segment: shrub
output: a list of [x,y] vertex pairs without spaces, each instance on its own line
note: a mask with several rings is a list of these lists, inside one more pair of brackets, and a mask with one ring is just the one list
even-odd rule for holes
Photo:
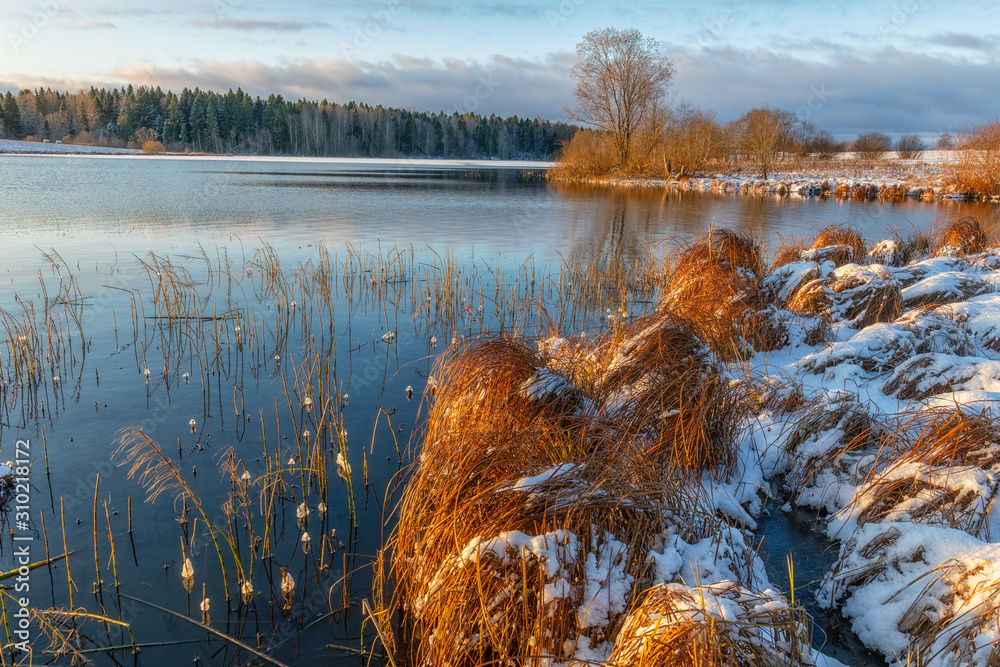
[[927,148],[926,144],[921,140],[919,136],[915,134],[901,136],[896,145],[897,154],[900,159],[918,159]]
[[[78,145],[93,145],[95,140],[93,136],[88,132],[84,130],[80,132],[73,138],[71,143]],[[64,139],[64,143],[69,143],[71,142],[66,142]]]
[[1000,118],[975,127],[959,138],[959,147],[956,159],[947,164],[948,183],[959,190],[975,196],[1000,196]]
[[162,142],[155,140],[151,140],[143,143],[142,146],[142,151],[147,154],[161,154],[165,153],[165,147]]
[[861,133],[854,142],[853,151],[857,157],[866,160],[876,160],[883,157],[886,153],[892,149],[892,142],[891,137],[883,133],[873,132]]
[[576,133],[570,141],[563,145],[561,158],[556,169],[552,172],[554,176],[573,178],[605,175],[611,172],[615,165],[615,155],[613,142],[608,134],[591,130],[584,130]]

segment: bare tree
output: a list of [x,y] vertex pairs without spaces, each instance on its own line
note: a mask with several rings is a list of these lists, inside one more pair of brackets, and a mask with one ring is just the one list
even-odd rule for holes
[[836,154],[842,151],[842,147],[836,141],[831,133],[827,130],[819,130],[810,143],[810,151],[816,158],[824,160],[832,159]]
[[766,104],[744,113],[739,122],[740,146],[742,154],[760,169],[765,180],[773,164],[778,158],[788,142],[795,119],[794,114],[778,109],[772,109]]
[[955,148],[955,139],[950,133],[946,132],[940,136],[935,145],[938,150],[950,150]]
[[876,160],[882,157],[892,149],[892,141],[890,136],[884,133],[872,132],[860,134],[853,144],[853,151],[857,157],[866,160]]
[[613,138],[619,167],[624,167],[628,161],[634,138],[640,128],[655,132],[662,124],[667,103],[667,91],[674,71],[671,62],[659,53],[659,46],[655,39],[643,37],[637,29],[619,30],[614,27],[588,32],[577,46],[577,52],[580,62],[574,66],[571,75],[576,84],[574,95],[577,101],[576,109],[568,111],[572,118],[609,132]]
[[904,135],[899,138],[896,149],[899,159],[918,159],[927,148],[926,144],[921,140],[919,136],[915,134]]

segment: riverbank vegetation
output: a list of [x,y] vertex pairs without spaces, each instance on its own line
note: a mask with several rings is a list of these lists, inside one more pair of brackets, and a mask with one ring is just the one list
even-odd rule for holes
[[[347,650],[378,664],[736,664],[838,665],[815,645],[805,605],[813,603],[848,618],[864,643],[888,657],[933,666],[997,664],[997,554],[1000,433],[996,420],[1000,253],[975,219],[963,218],[925,234],[868,242],[849,225],[822,229],[813,240],[789,239],[771,252],[751,236],[720,228],[667,250],[579,254],[543,268],[529,260],[509,273],[461,265],[450,253],[425,263],[409,247],[335,257],[323,247],[300,267],[286,268],[267,244],[249,255],[147,256],[139,261],[148,289],[109,289],[122,299],[111,315],[118,358],[98,378],[127,377],[125,391],[151,398],[170,391],[177,411],[118,431],[113,463],[73,494],[55,488],[40,531],[50,572],[52,607],[31,612],[56,653],[79,660],[165,646],[155,616],[183,619],[181,635],[207,653],[224,645],[232,665],[248,659],[294,665],[305,651],[331,657],[346,649],[328,634],[342,630],[362,639]],[[78,396],[109,340],[91,342],[95,321],[80,314],[91,298],[59,254],[49,253],[53,277],[39,276],[45,305],[0,310],[8,341],[0,349],[0,427],[51,424]],[[777,579],[762,557],[758,528],[766,513],[803,511],[838,551],[821,582]],[[397,386],[396,408],[374,407],[343,357],[344,345],[364,363],[364,381],[388,387],[423,377],[423,406],[409,442],[399,428],[414,388]],[[151,600],[147,573],[167,558],[152,534],[166,536],[175,557]],[[54,442],[51,427],[33,478],[46,481]],[[425,366],[419,374],[393,380],[390,359]],[[366,521],[392,534],[358,547]],[[93,599],[78,592],[92,578]],[[151,615],[132,615],[133,602]],[[224,412],[231,426],[216,431]]]
[[999,430],[991,405],[999,387],[990,374],[997,345],[993,313],[1000,258],[975,220],[959,218],[932,234],[867,242],[850,226],[825,228],[812,242],[788,241],[769,262],[757,241],[727,230],[714,230],[671,256],[660,275],[656,306],[644,314],[611,313],[605,331],[587,335],[554,327],[533,338],[513,332],[462,341],[439,359],[433,373],[438,382],[390,547],[378,619],[402,619],[394,635],[385,627],[380,636],[400,664],[544,664],[673,665],[840,664],[809,646],[809,620],[796,600],[798,581],[770,582],[752,536],[765,504],[812,510],[817,527],[841,552],[817,591],[820,605],[851,618],[862,641],[889,659],[927,665],[996,665],[999,577],[988,555],[996,552]]
[[[829,177],[840,176],[845,169],[878,170],[889,157],[907,161],[919,160],[928,147],[918,134],[902,135],[895,141],[885,132],[864,131],[851,141],[836,142],[832,133],[813,124],[809,106],[794,112],[762,104],[729,121],[720,121],[713,112],[684,101],[674,106],[668,90],[675,71],[672,63],[662,55],[655,40],[645,38],[636,30],[620,31],[610,28],[587,33],[577,47],[578,64],[573,69],[576,105],[569,115],[593,129],[578,132],[564,143],[557,167],[549,173],[552,179],[616,180],[629,179],[677,180],[693,175],[721,174],[755,176],[765,181],[778,170],[785,173],[799,171],[804,163],[818,163]],[[955,137],[945,133],[938,142],[938,149],[953,150],[944,169],[950,192],[983,198],[1000,195],[1000,125],[996,121],[968,128]],[[849,153],[849,159],[830,161]]]

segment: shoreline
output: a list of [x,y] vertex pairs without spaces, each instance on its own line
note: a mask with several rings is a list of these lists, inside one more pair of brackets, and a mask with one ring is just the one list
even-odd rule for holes
[[[556,167],[556,163],[551,161],[472,159],[411,158],[383,158],[334,156],[328,157],[281,155],[264,156],[256,155],[173,153],[151,154],[135,149],[123,149],[61,144],[43,144],[0,139],[0,158],[5,156],[114,158],[168,160],[184,160],[337,164],[356,164],[421,167],[452,168],[540,169],[545,170]],[[23,150],[21,145],[28,145],[29,149]]]
[[693,191],[740,195],[790,197],[833,197],[839,199],[897,201],[909,199],[927,201],[945,200],[964,201],[1000,202],[1000,196],[980,196],[957,190],[944,182],[941,176],[926,178],[899,178],[871,176],[849,176],[841,174],[808,175],[801,172],[779,172],[767,179],[730,172],[706,176],[695,176],[670,179],[638,177],[616,177],[552,178],[554,182],[574,183],[612,187],[659,188],[683,191]]

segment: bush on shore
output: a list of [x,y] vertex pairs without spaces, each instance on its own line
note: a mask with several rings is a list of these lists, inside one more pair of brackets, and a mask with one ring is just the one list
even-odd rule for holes
[[1000,196],[1000,118],[974,127],[958,139],[959,147],[956,158],[947,164],[947,182],[956,190],[977,196]]
[[143,143],[142,146],[142,151],[147,154],[162,154],[166,152],[165,146],[162,142],[155,140],[151,140]]

